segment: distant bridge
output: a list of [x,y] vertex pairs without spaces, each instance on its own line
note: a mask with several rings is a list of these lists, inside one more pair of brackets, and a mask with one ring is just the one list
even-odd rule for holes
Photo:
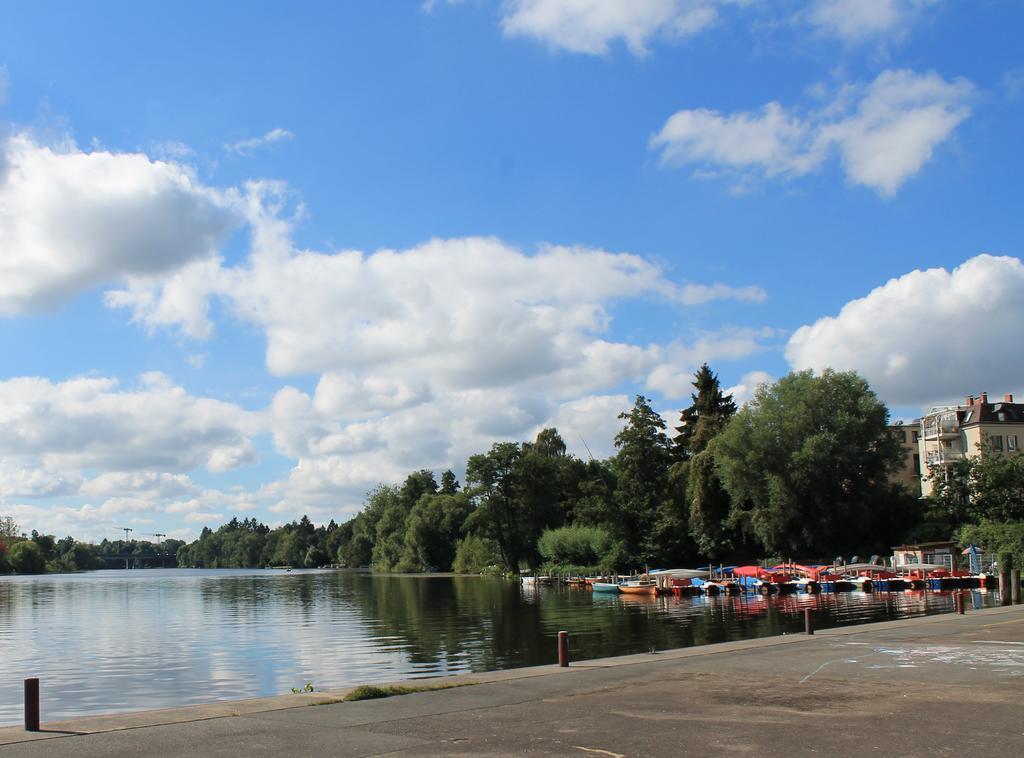
[[106,564],[108,568],[121,568],[126,569],[152,567],[177,567],[176,555],[171,553],[163,554],[135,555],[134,554],[104,555],[99,556]]

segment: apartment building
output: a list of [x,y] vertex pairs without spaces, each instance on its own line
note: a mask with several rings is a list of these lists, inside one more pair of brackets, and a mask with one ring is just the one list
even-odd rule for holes
[[892,479],[907,486],[911,492],[919,492],[921,487],[922,468],[919,447],[919,441],[921,426],[919,421],[890,425],[891,431],[901,443],[903,454],[903,466],[893,474]]
[[917,434],[920,488],[922,496],[930,495],[934,487],[930,475],[933,468],[939,473],[966,456],[1013,453],[1017,452],[1024,441],[1024,403],[1015,403],[1012,395],[1005,395],[1001,401],[990,401],[986,392],[979,395],[967,397],[964,405],[950,406],[934,408],[920,420]]

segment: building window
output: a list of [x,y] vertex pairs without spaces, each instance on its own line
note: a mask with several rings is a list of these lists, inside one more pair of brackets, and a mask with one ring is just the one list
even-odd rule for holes
[[907,438],[906,435],[906,431],[901,429],[898,433],[900,441],[904,443],[906,443]]
[[1006,435],[1006,446],[1008,451],[1015,451],[1018,449],[1017,442],[1017,435]]
[[914,453],[913,458],[913,469],[916,475],[921,476],[921,466],[920,455]]
[[991,449],[994,451],[1003,451],[1003,440],[1001,435],[992,435],[989,439]]
[[919,432],[913,430],[912,435],[912,442],[916,444],[919,440]]

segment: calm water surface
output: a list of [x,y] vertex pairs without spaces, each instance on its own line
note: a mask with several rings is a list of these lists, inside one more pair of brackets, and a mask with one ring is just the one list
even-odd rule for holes
[[[950,612],[954,603],[949,593],[917,592],[703,598],[626,598],[561,587],[530,589],[497,578],[376,576],[355,572],[247,570],[174,570],[99,571],[93,573],[28,577],[0,577],[0,658],[4,663],[0,689],[0,725],[22,722],[22,680],[32,675],[41,677],[43,721],[85,714],[147,709],[284,693],[311,681],[318,690],[358,683],[554,663],[556,632],[569,629],[574,660],[803,631],[803,609],[814,608],[821,627]],[[994,605],[995,595],[971,593],[975,606]]]

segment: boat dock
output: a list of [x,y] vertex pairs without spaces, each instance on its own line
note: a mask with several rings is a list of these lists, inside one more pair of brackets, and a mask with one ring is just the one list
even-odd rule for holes
[[157,754],[168,756],[388,755],[401,756],[476,755],[655,756],[751,754],[761,756],[960,755],[1019,756],[1024,750],[1019,704],[1024,696],[1024,605],[953,614],[727,643],[622,657],[456,677],[444,680],[476,685],[378,700],[303,707],[343,695],[344,691],[296,695],[153,712],[91,718],[42,726],[47,731],[31,734],[16,728],[0,729],[0,753],[10,757]]

